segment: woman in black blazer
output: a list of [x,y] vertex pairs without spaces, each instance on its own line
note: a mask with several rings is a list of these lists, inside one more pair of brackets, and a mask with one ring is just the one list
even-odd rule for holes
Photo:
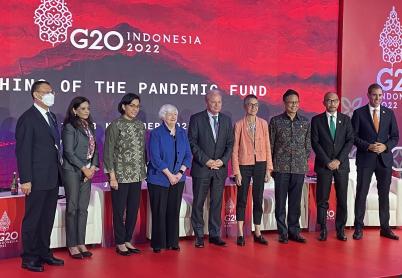
[[90,103],[87,98],[79,96],[74,98],[69,105],[64,122],[62,132],[63,154],[63,177],[67,202],[66,211],[66,240],[69,251],[72,258],[79,259],[92,256],[92,253],[88,251],[85,245],[85,239],[87,219],[91,188],[91,180],[99,166],[95,131],[93,122],[90,113]]

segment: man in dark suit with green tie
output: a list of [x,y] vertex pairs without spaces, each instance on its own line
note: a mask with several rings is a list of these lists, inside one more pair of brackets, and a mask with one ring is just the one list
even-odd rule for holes
[[347,219],[347,191],[349,172],[349,162],[348,155],[353,145],[354,139],[353,129],[350,118],[348,116],[337,111],[339,104],[339,99],[337,93],[329,92],[325,94],[323,103],[326,109],[324,113],[314,116],[311,123],[311,135],[312,147],[316,155],[314,169],[317,174],[316,198],[317,202],[317,223],[321,225],[321,230],[319,240],[324,242],[327,238],[327,229],[326,224],[332,180],[334,179],[337,200],[335,226],[336,225],[337,239],[343,241],[347,240],[344,231]]

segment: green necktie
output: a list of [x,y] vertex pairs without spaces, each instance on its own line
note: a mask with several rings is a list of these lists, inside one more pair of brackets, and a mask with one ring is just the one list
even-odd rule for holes
[[331,136],[333,140],[335,139],[336,127],[334,119],[334,117],[332,114],[330,117],[330,123],[329,127]]

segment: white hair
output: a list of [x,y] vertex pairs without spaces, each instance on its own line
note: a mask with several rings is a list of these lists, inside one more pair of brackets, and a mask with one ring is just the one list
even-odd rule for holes
[[205,97],[205,101],[209,101],[207,100],[213,95],[219,95],[222,99],[222,93],[219,89],[215,88],[210,90],[206,93]]
[[178,110],[174,105],[170,104],[164,104],[160,109],[158,114],[160,119],[164,119],[167,113],[177,113],[178,115]]

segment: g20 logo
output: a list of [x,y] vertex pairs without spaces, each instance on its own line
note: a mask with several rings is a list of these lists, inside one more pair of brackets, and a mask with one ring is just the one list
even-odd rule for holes
[[[115,31],[110,31],[103,35],[102,31],[96,30],[92,30],[90,33],[88,29],[75,29],[70,36],[70,41],[74,47],[80,49],[84,49],[86,48],[94,50],[101,50],[105,47],[110,50],[115,51],[120,50],[124,43],[124,38],[119,32]],[[84,36],[77,40],[78,35]],[[116,41],[115,45],[113,45],[112,41],[114,42]]]
[[225,222],[228,223],[235,222],[236,220],[236,215],[234,214],[226,214],[224,220],[225,218]]
[[9,233],[11,232],[1,232],[0,235],[0,243],[6,242],[13,241],[17,240],[19,235],[18,232],[14,231],[13,232]]
[[[94,30],[90,31],[87,29],[75,29],[70,36],[70,41],[73,46],[78,49],[102,50],[105,48],[112,51],[117,51],[122,49],[124,44],[124,39],[122,34],[116,31],[109,31],[104,34],[99,30]],[[128,52],[132,52],[134,51],[140,53],[140,52],[151,53],[159,53],[160,46],[156,44],[155,45],[138,43],[127,43],[124,49]]]
[[327,213],[327,220],[333,220],[335,217],[335,211],[333,210],[328,210]]

